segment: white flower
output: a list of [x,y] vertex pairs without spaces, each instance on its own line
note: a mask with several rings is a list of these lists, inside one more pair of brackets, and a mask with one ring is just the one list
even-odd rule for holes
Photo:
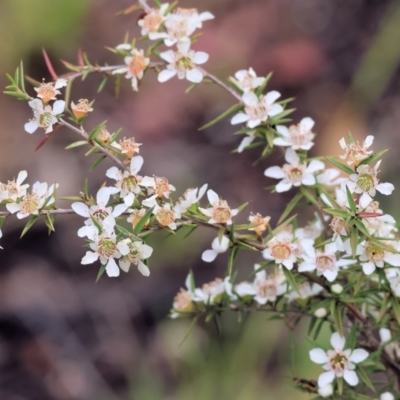
[[210,204],[212,207],[205,209],[200,207],[199,209],[202,213],[210,218],[208,222],[213,224],[217,223],[231,225],[232,223],[232,217],[236,216],[239,210],[235,209],[231,209],[228,204],[225,200],[221,200],[217,194],[213,190],[209,189],[207,192],[207,196]]
[[321,388],[333,382],[336,377],[343,377],[344,379],[349,385],[354,386],[358,384],[359,380],[355,370],[355,364],[362,362],[368,357],[368,353],[363,349],[348,349],[344,350],[345,339],[340,336],[338,332],[332,334],[330,341],[333,349],[326,352],[320,348],[312,349],[309,353],[312,361],[318,364],[325,364],[321,367],[327,371],[320,375],[318,381],[318,386]]
[[229,240],[226,236],[222,236],[221,241],[220,241],[218,237],[213,240],[212,245],[212,249],[206,250],[202,253],[202,260],[206,262],[210,262],[214,261],[218,254],[224,253],[224,252],[228,250],[230,241]]
[[395,295],[395,296],[400,297],[400,276],[396,274],[397,275],[392,274],[395,276],[388,277],[390,284],[391,289]]
[[270,216],[262,217],[262,215],[258,213],[254,215],[253,214],[249,216],[249,222],[255,226],[251,228],[247,228],[249,229],[247,230],[254,231],[258,237],[261,237],[264,231],[268,228],[269,222],[271,218]]
[[160,53],[160,57],[164,60],[168,62],[167,68],[160,72],[158,76],[158,82],[165,82],[173,77],[177,75],[180,80],[185,78],[191,82],[196,83],[200,83],[203,79],[203,72],[195,65],[203,64],[208,61],[209,56],[204,52],[196,52],[190,49],[190,43],[185,43],[180,46],[176,52],[170,50]]
[[349,176],[350,181],[348,186],[351,191],[358,194],[362,194],[360,201],[360,205],[363,207],[367,207],[372,200],[371,197],[375,197],[377,191],[385,195],[390,195],[394,189],[394,185],[390,183],[379,183],[379,181],[376,177],[379,171],[378,170],[381,161],[378,161],[372,169],[369,165],[361,165],[357,167],[357,173]]
[[100,259],[101,264],[106,266],[106,272],[109,277],[116,277],[120,274],[118,266],[114,258],[119,258],[128,254],[130,250],[126,240],[117,242],[117,238],[114,232],[115,219],[110,215],[102,221],[102,226],[103,230],[100,234],[96,232],[97,229],[87,229],[88,237],[91,240],[90,247],[93,251],[87,251],[85,256],[82,258],[81,263],[85,265],[92,263]]
[[138,91],[138,82],[143,76],[144,72],[150,63],[150,59],[144,56],[144,50],[131,49],[131,56],[125,57],[124,61],[127,66],[119,69],[114,70],[112,73],[115,74],[119,74],[126,73],[126,78],[131,80],[131,84],[134,91]]
[[138,173],[143,165],[143,157],[139,156],[136,156],[131,159],[129,172],[127,171],[122,172],[115,166],[108,169],[105,175],[111,179],[116,180],[116,186],[119,190],[120,197],[124,199],[124,203],[129,207],[134,203],[135,197],[141,190],[140,185],[143,179]]
[[175,220],[180,218],[181,217],[180,213],[176,211],[171,209],[171,205],[167,203],[162,206],[158,206],[155,202],[154,204],[154,208],[153,213],[156,217],[157,221],[161,224],[159,225],[165,226],[171,229],[172,230],[176,230],[177,226]]
[[285,296],[288,300],[290,302],[297,299],[304,299],[315,296],[321,292],[322,292],[323,288],[323,287],[315,283],[312,284],[308,282],[304,282],[298,285],[299,294],[296,290],[295,292],[294,290],[290,292]]
[[263,84],[265,78],[261,77],[257,77],[257,76],[253,68],[249,68],[249,70],[240,70],[235,73],[235,78],[231,77],[229,79],[240,89],[245,93],[249,92],[255,89]]
[[[263,305],[268,302],[272,302],[276,301],[277,297],[285,293],[286,289],[285,278],[284,274],[280,271],[274,274],[267,275],[265,269],[256,273],[256,277],[253,285],[256,292],[254,299],[258,304]],[[260,268],[259,263],[254,265],[255,270]]]
[[164,23],[167,32],[151,32],[148,37],[153,40],[164,39],[165,45],[170,46],[177,44],[180,46],[190,44],[190,37],[197,28],[201,28],[203,22],[214,18],[214,16],[209,12],[198,13],[196,9],[190,9],[178,8],[172,13],[168,14]]
[[0,183],[0,202],[4,200],[12,201],[16,202],[20,198],[26,195],[26,190],[31,185],[27,184],[22,185],[23,181],[27,178],[27,171],[23,170],[25,171],[20,171],[18,175],[16,180],[8,181],[7,184]]
[[207,189],[208,185],[204,184],[200,189],[196,188],[194,189],[190,189],[186,190],[183,196],[183,197],[178,200],[173,208],[173,209],[181,214],[186,212],[188,208],[199,201],[204,195]]
[[398,253],[399,247],[399,242],[386,241],[381,243],[388,247],[393,248],[393,252],[386,250],[370,241],[367,240],[362,243],[360,247],[361,253],[359,257],[363,270],[366,275],[369,275],[373,273],[377,267],[379,268],[383,268],[385,263],[392,265],[390,266],[400,267],[400,254]]
[[330,282],[335,280],[341,267],[350,265],[355,263],[355,260],[349,260],[343,259],[337,260],[335,254],[337,251],[337,247],[335,243],[330,243],[325,246],[324,252],[316,252],[314,256],[304,255],[304,262],[301,263],[298,268],[299,272],[312,271],[316,270],[318,275],[322,275]]
[[316,175],[316,179],[317,183],[329,186],[335,186],[340,184],[345,181],[346,181],[346,178],[340,176],[340,172],[338,169],[334,168],[327,168],[322,172]]
[[147,207],[153,207],[156,203],[157,198],[161,199],[163,198],[169,199],[170,193],[175,190],[175,187],[169,183],[167,179],[162,177],[153,177],[155,178],[148,177],[144,177],[141,181],[141,186],[147,187],[147,191],[149,195],[154,194],[154,195],[142,201],[142,204]]
[[246,135],[242,140],[237,150],[239,154],[240,153],[244,151],[243,150],[251,144],[255,139],[255,137],[256,131],[248,131],[250,132],[246,132]]
[[244,93],[242,96],[242,101],[244,104],[244,112],[240,112],[231,119],[231,124],[235,125],[240,123],[247,122],[247,126],[250,128],[254,128],[267,121],[269,117],[272,117],[282,112],[284,107],[274,102],[281,96],[279,92],[275,91],[272,91],[258,97],[255,93],[251,92]]
[[191,313],[195,309],[194,298],[194,288],[191,288],[191,275],[189,274],[185,281],[185,285],[187,290],[181,288],[177,295],[174,297],[173,307],[171,311],[170,317],[174,319],[180,317],[185,316]]
[[104,218],[111,217],[114,221],[115,226],[115,222],[114,218],[119,216],[127,210],[128,206],[125,204],[120,204],[114,207],[107,207],[111,194],[114,194],[119,192],[118,188],[104,187],[98,191],[96,198],[96,205],[89,206],[81,202],[74,202],[71,206],[76,213],[81,216],[87,218],[84,222],[86,225],[78,230],[78,236],[83,237],[88,236],[94,225],[92,218],[101,225],[102,225]]
[[34,118],[27,123],[26,123],[24,127],[25,131],[31,134],[33,133],[40,127],[44,129],[46,134],[53,131],[53,124],[57,123],[58,120],[57,115],[61,114],[64,110],[65,106],[65,102],[63,100],[59,100],[55,101],[52,108],[48,105],[44,106],[42,101],[39,99],[35,99],[28,102],[29,106],[33,109]]
[[149,35],[149,38],[152,39],[152,34],[157,33],[160,27],[165,20],[167,11],[170,3],[165,3],[160,5],[160,9],[153,8],[149,11],[148,11],[144,17],[138,20],[138,24],[141,28],[141,35]]
[[244,281],[234,286],[234,290],[233,291],[235,294],[232,293],[230,296],[231,300],[237,300],[238,296],[242,299],[246,299],[248,297],[254,297],[257,293],[254,283],[252,283]]
[[385,328],[381,328],[379,331],[380,338],[382,343],[385,343],[390,341],[391,342],[385,345],[384,344],[384,349],[387,354],[395,361],[397,361],[400,357],[400,347],[397,341],[392,341],[392,337],[391,332],[389,329]]
[[353,165],[353,164],[357,166],[363,160],[369,157],[369,155],[374,152],[366,150],[372,145],[374,138],[372,135],[369,135],[361,145],[357,142],[349,143],[348,145],[343,137],[339,142],[342,149],[345,150],[345,154],[339,157],[344,160],[345,160],[348,165]]
[[274,237],[267,243],[267,247],[262,253],[264,258],[268,260],[274,260],[277,264],[285,266],[288,270],[292,269],[297,257],[296,254],[296,246],[292,243],[293,239],[293,235],[285,231],[279,233]]
[[279,193],[290,190],[292,186],[297,187],[301,185],[306,185],[308,186],[316,184],[316,179],[314,175],[316,171],[324,169],[324,164],[318,160],[312,160],[309,164],[301,163],[299,157],[293,149],[287,148],[285,155],[285,160],[289,163],[282,166],[284,167],[275,166],[267,168],[264,173],[265,176],[281,180],[276,186],[276,191]]
[[206,304],[215,304],[219,303],[222,299],[223,294],[226,292],[227,286],[229,291],[231,291],[231,285],[229,282],[229,277],[227,277],[223,280],[218,278],[211,282],[203,285],[201,289],[197,287],[194,291],[194,295],[193,300],[195,301],[202,302]]
[[6,204],[6,207],[9,212],[13,214],[17,212],[17,218],[21,219],[26,217],[30,215],[38,215],[42,208],[52,205],[55,201],[54,194],[55,190],[58,186],[58,184],[53,184],[48,189],[48,184],[45,182],[41,183],[37,181],[32,187],[32,192],[26,194],[17,202],[10,203]]
[[318,318],[323,318],[327,315],[327,311],[326,308],[322,307],[323,308],[319,308],[314,312],[314,316],[316,316]]
[[128,272],[131,264],[137,265],[139,271],[145,276],[149,276],[150,272],[149,268],[144,264],[142,260],[148,259],[152,255],[153,249],[148,245],[140,241],[132,241],[128,239],[125,241],[129,248],[129,252],[122,257],[119,261],[119,266],[123,271]]
[[66,86],[68,82],[64,79],[58,79],[55,83],[51,82],[46,83],[43,81],[39,86],[39,87],[33,89],[37,92],[37,97],[41,99],[44,104],[46,104],[50,101],[52,100],[56,100],[56,96],[62,93],[57,89],[59,89]]
[[332,395],[333,393],[333,386],[331,384],[327,384],[327,385],[318,388],[318,392],[321,397],[328,397]]
[[278,125],[276,128],[277,132],[283,137],[274,138],[273,144],[280,146],[290,146],[294,150],[310,150],[314,144],[312,141],[315,135],[311,130],[314,126],[314,122],[311,118],[307,117],[302,119],[298,125],[293,125],[288,128],[282,125]]

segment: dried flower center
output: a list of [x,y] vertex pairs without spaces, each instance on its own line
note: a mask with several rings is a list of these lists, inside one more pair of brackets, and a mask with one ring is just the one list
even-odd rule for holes
[[43,103],[47,104],[50,100],[55,100],[57,94],[61,93],[60,92],[54,88],[54,84],[51,82],[49,83],[43,83],[37,88],[35,88],[36,92],[38,93],[38,97],[42,99]]
[[9,193],[9,195],[14,195],[18,194],[19,190],[18,191],[18,186],[15,181],[16,180],[11,180],[13,181],[8,181],[7,185],[4,185],[4,183],[1,187],[2,190],[7,190]]
[[142,144],[136,143],[134,138],[123,138],[119,143],[119,144],[121,148],[121,152],[126,154],[128,158],[132,158],[134,154],[139,152],[139,146]]
[[162,23],[163,23],[164,19],[159,11],[154,9],[148,14],[143,18],[144,24],[144,28],[151,32],[154,32],[158,30]]
[[292,246],[288,243],[283,242],[279,242],[279,243],[273,245],[271,249],[271,255],[277,260],[285,260],[291,257],[292,255]]
[[170,189],[168,180],[165,178],[156,178],[156,192],[157,196],[161,198],[162,197],[166,194],[170,192]]
[[21,208],[21,211],[24,213],[31,214],[38,210],[40,202],[40,197],[35,193],[28,193],[23,199],[20,204]]
[[369,242],[366,246],[365,251],[366,255],[370,261],[375,262],[383,261],[385,256],[385,251],[377,246]]
[[193,306],[192,297],[190,293],[182,288],[181,288],[179,293],[175,296],[173,305],[174,309],[178,310],[179,311],[189,311],[191,310]]
[[321,254],[316,257],[316,263],[317,269],[324,271],[333,269],[335,265],[335,260],[332,256],[325,254]]
[[215,288],[219,286],[222,282],[222,280],[223,279],[217,278],[213,281],[202,285],[202,288],[203,292],[210,295],[211,294],[215,294]]
[[[134,227],[141,219],[145,215],[146,211],[145,209],[141,209],[139,210],[134,210],[131,215],[130,214],[129,220],[132,224]],[[149,220],[147,220],[144,227],[147,227],[149,223]]]
[[115,253],[117,249],[117,246],[115,242],[112,237],[106,236],[102,237],[101,237],[97,245],[97,253],[101,256],[108,259],[112,257]]
[[342,372],[348,368],[349,359],[348,358],[345,353],[341,351],[337,351],[329,357],[329,363],[332,369],[336,372]]
[[334,233],[339,235],[342,234],[343,229],[345,229],[347,233],[348,231],[348,225],[345,220],[342,217],[336,216],[331,220],[330,226],[332,229]]
[[228,206],[226,201],[222,200],[221,200],[213,207],[212,217],[217,223],[221,223],[222,224],[227,222],[231,219],[232,215],[230,207]]
[[97,135],[97,139],[98,139],[104,143],[107,144],[110,140],[112,136],[105,127],[101,128],[101,129]]
[[161,225],[166,226],[170,225],[170,224],[174,223],[175,219],[175,216],[173,210],[169,210],[164,208],[161,208],[156,214],[157,219]]
[[133,76],[137,76],[143,72],[146,68],[146,58],[139,52],[135,52],[132,57],[130,61],[128,66],[129,70]]

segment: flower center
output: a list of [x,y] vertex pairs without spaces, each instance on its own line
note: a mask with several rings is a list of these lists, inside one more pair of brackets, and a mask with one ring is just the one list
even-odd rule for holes
[[342,217],[336,216],[331,220],[330,226],[335,234],[340,235],[344,228],[348,233],[348,226],[346,222]]
[[166,226],[167,226],[171,224],[175,221],[175,216],[173,210],[172,210],[161,208],[157,213],[156,215],[157,219],[161,225]]
[[329,362],[332,369],[336,372],[342,372],[348,368],[348,364],[349,362],[348,357],[341,351],[337,351],[329,357]]
[[335,260],[332,256],[325,254],[321,254],[323,255],[318,255],[316,259],[316,263],[317,269],[325,271],[327,270],[331,270],[334,268],[335,264]]
[[290,167],[287,172],[288,177],[290,181],[294,184],[297,183],[301,183],[303,176],[303,169],[299,167]]
[[292,126],[288,129],[290,129],[290,136],[291,142],[293,145],[300,146],[308,144],[310,140],[310,136],[309,132],[301,132],[297,126]]
[[163,23],[163,18],[158,10],[153,10],[153,11],[145,16],[143,20],[144,20],[144,26],[148,31],[153,32],[157,31],[162,23]]
[[277,260],[285,260],[291,257],[292,253],[292,246],[289,245],[291,244],[281,242],[276,244],[271,248],[271,255]]
[[156,192],[157,196],[161,198],[165,194],[169,193],[170,191],[170,189],[168,181],[166,178],[156,178]]
[[187,291],[181,288],[179,293],[175,296],[173,306],[176,310],[181,311],[189,311],[192,309],[193,305],[192,298],[191,294]]
[[221,223],[221,224],[225,223],[230,220],[232,216],[230,208],[224,200],[222,200],[216,205],[215,205],[212,213],[212,217],[217,223]]
[[357,185],[365,192],[369,192],[374,186],[374,181],[372,176],[368,174],[361,174],[357,179]]
[[266,280],[262,282],[262,283],[258,285],[258,291],[257,289],[258,294],[262,297],[269,298],[276,298],[277,294],[277,290],[276,285],[275,283],[269,280]]
[[106,217],[110,215],[110,212],[105,208],[100,208],[92,212],[92,216],[97,222],[101,223]]
[[187,56],[182,56],[176,60],[176,66],[179,71],[183,71],[192,70],[194,67],[191,57]]
[[52,125],[53,118],[53,114],[49,111],[45,111],[41,114],[40,115],[39,120],[39,124],[42,128],[46,129],[51,125]]
[[21,211],[24,213],[31,214],[38,210],[40,202],[40,200],[39,196],[35,193],[31,193],[26,195],[20,204],[21,208]]
[[97,245],[97,253],[101,256],[108,259],[112,257],[115,253],[117,249],[117,246],[115,242],[112,237],[106,236],[102,237],[101,237]]
[[134,192],[134,191],[137,187],[138,181],[134,175],[130,175],[122,179],[121,186],[121,187],[124,191],[129,192]]
[[369,242],[366,246],[365,251],[366,255],[370,261],[375,262],[383,261],[385,254],[384,250],[373,244]]
[[268,111],[266,105],[262,104],[259,104],[255,106],[246,106],[245,109],[246,114],[248,114],[251,118],[252,119],[264,121],[268,118]]
[[130,60],[128,68],[133,76],[137,76],[141,73],[146,69],[146,61],[145,57],[141,54],[139,53],[135,53]]

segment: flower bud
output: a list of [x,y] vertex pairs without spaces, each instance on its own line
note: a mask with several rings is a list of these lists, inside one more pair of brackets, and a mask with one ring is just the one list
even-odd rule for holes
[[394,396],[389,392],[384,392],[386,393],[382,393],[380,397],[380,400],[395,400]]
[[343,289],[343,286],[339,284],[335,284],[331,286],[331,289],[333,293],[338,294],[342,293]]
[[314,315],[318,318],[323,318],[327,315],[327,311],[326,308],[321,308],[317,309],[314,313]]

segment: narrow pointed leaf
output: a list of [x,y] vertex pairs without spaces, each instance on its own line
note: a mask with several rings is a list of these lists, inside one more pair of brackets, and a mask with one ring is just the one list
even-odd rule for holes
[[341,170],[345,172],[350,175],[354,173],[354,171],[349,167],[347,165],[340,162],[336,160],[332,157],[326,156],[325,158],[334,165]]
[[199,128],[199,131],[206,129],[214,125],[229,115],[236,113],[243,108],[243,105],[239,104],[236,104],[221,114],[211,121]]

